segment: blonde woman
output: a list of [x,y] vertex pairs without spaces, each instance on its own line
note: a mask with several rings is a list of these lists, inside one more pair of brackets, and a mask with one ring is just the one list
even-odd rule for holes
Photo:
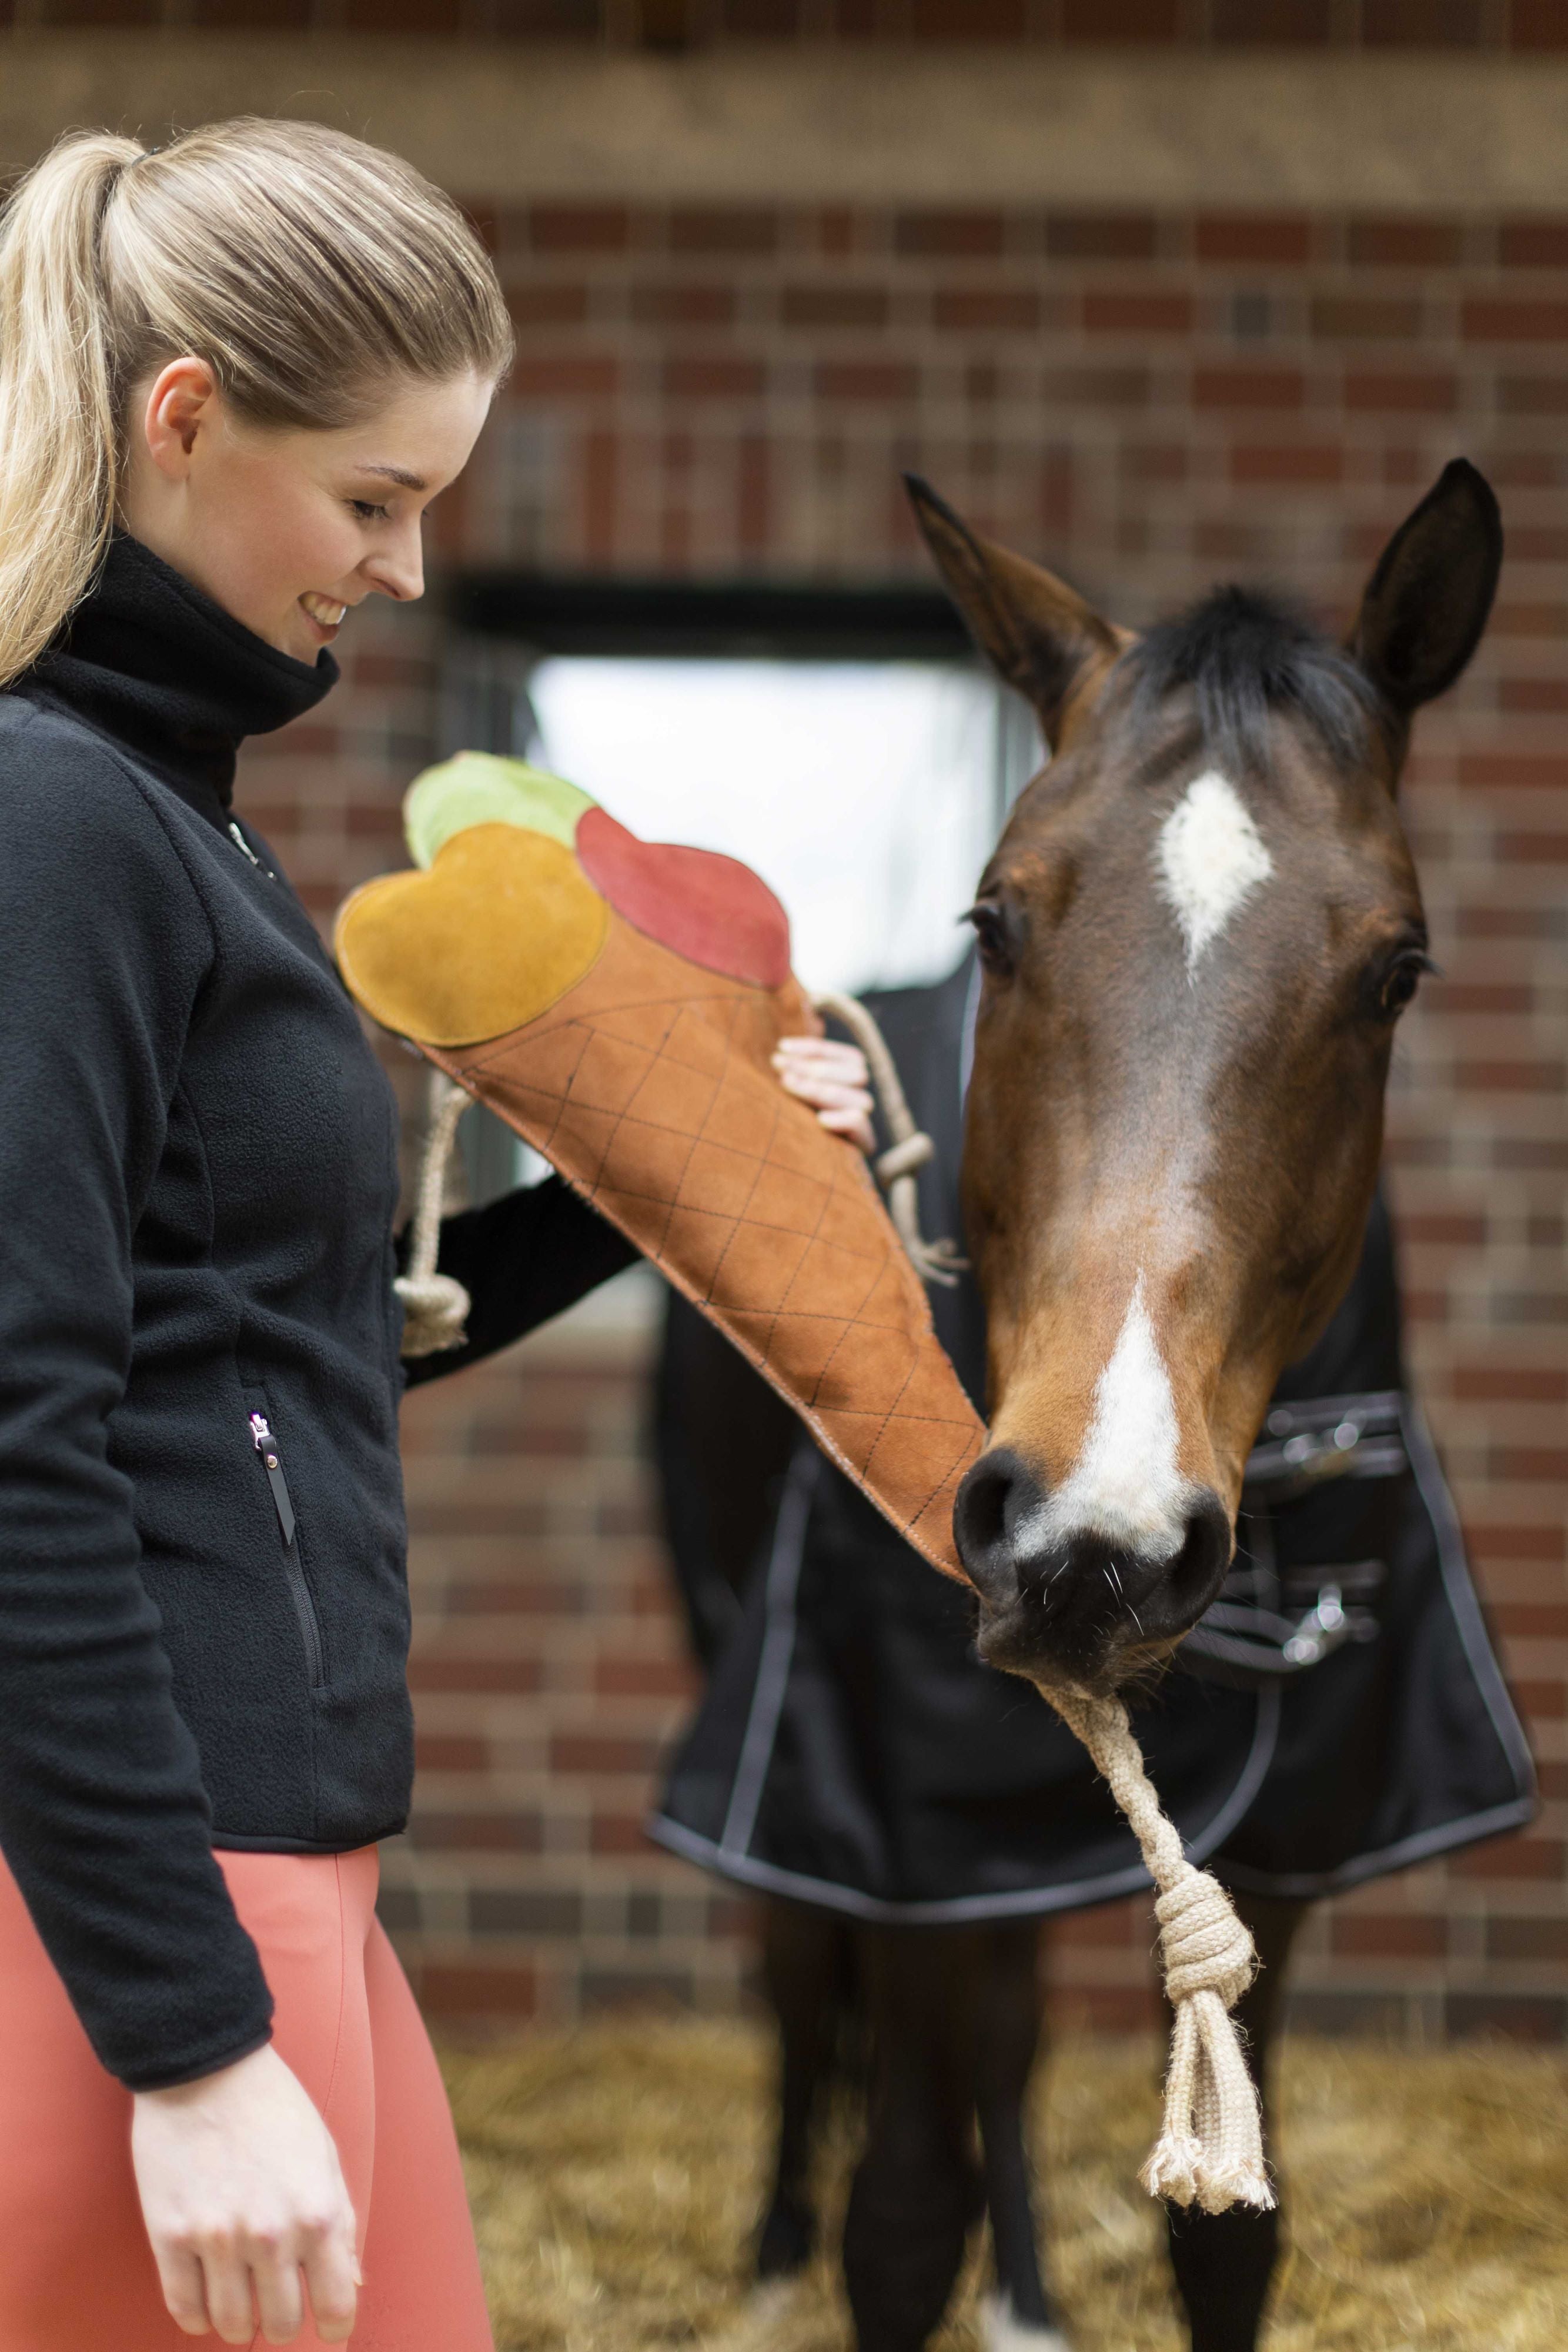
[[[355,2342],[375,2352],[480,2352],[490,2341],[450,2118],[409,1990],[373,1918],[377,1840],[403,1822],[411,1770],[394,1252],[396,1136],[389,1092],[309,919],[267,846],[230,806],[237,744],[312,708],[338,677],[329,647],[366,595],[419,596],[423,510],[463,469],[512,348],[494,272],[455,206],[400,161],[315,126],[236,121],[152,150],[105,134],[66,140],[18,186],[0,232],[0,2341],[5,2352],[153,2352],[211,2332],[226,2344]],[[476,1295],[465,1363],[542,1319],[625,1262],[625,1245],[555,1182],[447,1223],[442,1260]],[[855,1069],[806,1045],[789,1080],[841,1129],[863,1122]]]

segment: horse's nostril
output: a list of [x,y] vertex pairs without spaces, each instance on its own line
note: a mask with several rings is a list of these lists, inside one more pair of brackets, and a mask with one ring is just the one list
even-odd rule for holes
[[974,1465],[963,1483],[955,1507],[960,1542],[979,1549],[988,1549],[1002,1539],[1006,1523],[1006,1501],[1009,1481],[1008,1472],[990,1461],[984,1458]]
[[1188,1631],[1217,1594],[1229,1564],[1232,1547],[1232,1527],[1221,1500],[1212,1490],[1200,1490],[1188,1514],[1184,1539],[1176,1556],[1161,1571],[1149,1594],[1145,1614],[1152,1637],[1163,1640],[1177,1638]]
[[954,1507],[954,1534],[965,1569],[985,1600],[1001,1606],[1015,1596],[1018,1587],[1015,1538],[1019,1524],[1043,1500],[1040,1486],[1020,1458],[1008,1448],[998,1448],[981,1455],[973,1465],[961,1484]]

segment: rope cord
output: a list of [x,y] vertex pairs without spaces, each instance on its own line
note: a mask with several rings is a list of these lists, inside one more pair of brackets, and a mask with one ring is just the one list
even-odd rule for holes
[[1043,1683],[1038,1687],[1088,1750],[1136,1836],[1155,1886],[1165,1988],[1175,2012],[1161,2132],[1140,2177],[1151,2195],[1217,2214],[1239,2203],[1269,2210],[1275,2202],[1263,2156],[1260,2103],[1230,2010],[1253,1979],[1258,1965],[1252,1940],[1219,1882],[1187,1861],[1178,1834],[1161,1809],[1122,1700],[1096,1698]]
[[429,1119],[421,1168],[407,1276],[397,1278],[394,1286],[406,1309],[401,1354],[411,1359],[459,1347],[465,1339],[465,1324],[471,1303],[467,1290],[454,1278],[436,1273],[446,1169],[459,1121],[470,1100],[466,1091],[433,1067],[428,1096]]
[[871,1162],[899,1237],[918,1273],[925,1281],[953,1287],[967,1265],[949,1238],[926,1243],[920,1231],[916,1172],[935,1156],[935,1147],[929,1136],[919,1130],[909,1108],[894,1059],[873,1014],[856,999],[831,992],[813,998],[814,1008],[846,1027],[864,1054],[885,1126],[894,1139],[890,1148]]

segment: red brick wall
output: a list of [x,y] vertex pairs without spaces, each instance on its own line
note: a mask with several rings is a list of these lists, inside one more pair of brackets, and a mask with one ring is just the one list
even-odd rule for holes
[[[490,214],[476,190],[522,329],[518,370],[443,529],[443,559],[719,576],[924,572],[896,478],[915,465],[982,525],[1047,558],[1134,623],[1228,573],[1284,579],[1343,617],[1385,534],[1454,452],[1483,465],[1502,496],[1511,548],[1495,625],[1461,689],[1421,722],[1407,797],[1442,966],[1402,1035],[1390,1145],[1417,1369],[1542,1761],[1547,1811],[1528,1834],[1369,1889],[1320,1914],[1298,1973],[1314,2021],[1560,2032],[1567,2017],[1564,1874],[1568,1277],[1563,1234],[1568,908],[1568,221],[639,208],[632,200]],[[439,2010],[568,2008],[638,1981],[705,2000],[730,1999],[739,1977],[734,1903],[637,1840],[652,1762],[688,1690],[647,1509],[634,1370],[547,1337],[510,1362],[416,1398],[408,1410],[424,1772],[413,1842],[388,1863],[406,1949]],[[245,790],[325,912],[346,884],[396,856],[395,795],[432,744],[440,627],[427,613],[357,619],[346,688],[303,729],[252,754]],[[1060,1992],[1108,2022],[1143,2011],[1149,1929],[1141,1906],[1118,1906],[1061,1930],[1052,1968]],[[1373,8],[1365,29],[1417,21],[1499,26],[1500,11]],[[1558,22],[1515,1],[1514,38]]]
[[0,0],[0,22],[62,27],[98,25],[356,33],[376,36],[537,39],[674,47],[728,40],[823,39],[1085,46],[1256,47],[1384,50],[1417,48],[1531,52],[1568,47],[1563,0]]

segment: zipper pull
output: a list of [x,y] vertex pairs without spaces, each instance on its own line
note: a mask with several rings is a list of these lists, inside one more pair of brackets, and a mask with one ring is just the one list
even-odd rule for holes
[[256,870],[265,872],[269,878],[276,879],[276,875],[270,867],[265,866],[249,845],[237,823],[231,819],[227,827],[229,837]]
[[295,1532],[295,1516],[275,1436],[266,1414],[253,1411],[248,1417],[256,1449],[266,1469],[273,1496],[285,1548],[292,1547]]

